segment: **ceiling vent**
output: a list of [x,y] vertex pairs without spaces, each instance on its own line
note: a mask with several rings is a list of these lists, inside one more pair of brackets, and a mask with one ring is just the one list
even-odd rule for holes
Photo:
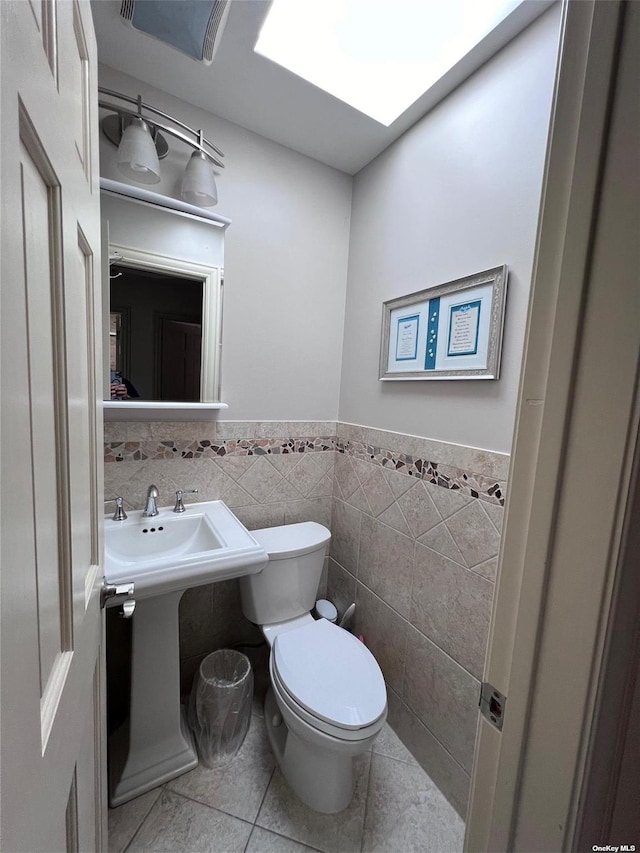
[[160,40],[196,60],[210,65],[218,48],[230,8],[230,0],[122,0],[120,12],[121,18],[136,29]]

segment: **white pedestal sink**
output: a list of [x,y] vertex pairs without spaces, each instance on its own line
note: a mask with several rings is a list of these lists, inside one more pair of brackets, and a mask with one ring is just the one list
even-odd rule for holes
[[181,595],[187,588],[261,571],[267,562],[267,554],[222,501],[190,504],[185,514],[176,514],[166,506],[153,518],[144,518],[141,512],[131,513],[126,521],[105,520],[105,579],[107,583],[135,583],[136,608],[132,620],[131,696],[128,741],[124,730],[117,731],[110,741],[110,806],[117,806],[195,767],[197,758],[180,706],[179,673],[179,634],[178,611]]

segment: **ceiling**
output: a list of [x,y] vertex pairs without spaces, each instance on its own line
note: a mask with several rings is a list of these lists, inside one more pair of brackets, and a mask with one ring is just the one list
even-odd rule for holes
[[91,0],[97,39],[99,61],[192,104],[344,172],[354,174],[366,165],[518,33],[553,4],[553,0],[526,0],[456,66],[391,125],[386,127],[253,51],[263,21],[269,9],[269,0],[233,0],[227,24],[213,63],[207,66],[128,26],[119,18],[120,0]]

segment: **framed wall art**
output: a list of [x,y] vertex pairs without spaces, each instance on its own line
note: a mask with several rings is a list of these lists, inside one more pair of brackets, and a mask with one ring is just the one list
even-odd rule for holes
[[498,379],[499,375],[508,270],[504,265],[492,269],[384,302],[383,314],[379,380],[465,379]]

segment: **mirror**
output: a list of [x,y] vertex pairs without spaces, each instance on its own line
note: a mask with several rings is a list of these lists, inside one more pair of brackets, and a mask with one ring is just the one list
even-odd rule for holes
[[187,279],[168,274],[114,264],[110,269],[110,377],[111,399],[132,399],[186,402],[201,402],[201,374],[203,282],[197,279]]
[[103,216],[108,233],[109,272],[105,279],[105,353],[105,399],[113,406],[145,407],[151,404],[219,404],[219,364],[221,334],[223,229],[174,211],[146,206],[129,198],[111,196],[102,191]]
[[219,349],[221,302],[221,270],[121,246],[111,244],[109,248],[109,384],[111,399],[124,403],[129,401],[186,402],[218,402]]

